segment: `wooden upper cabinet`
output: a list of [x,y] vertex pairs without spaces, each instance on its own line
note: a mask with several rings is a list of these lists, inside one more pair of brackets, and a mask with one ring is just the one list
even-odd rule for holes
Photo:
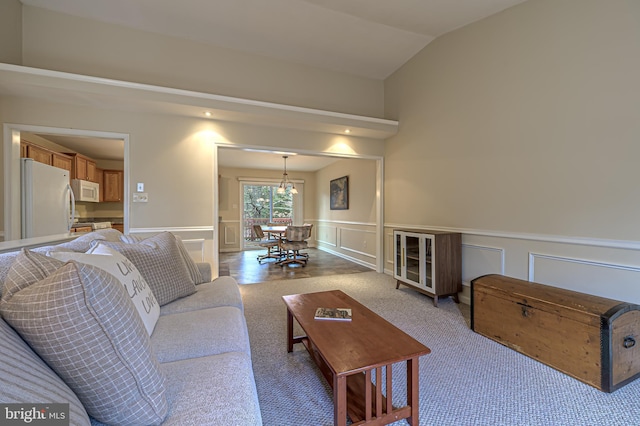
[[51,150],[27,141],[21,141],[21,158],[31,158],[38,162],[66,170],[70,172],[70,179],[72,173],[73,159],[71,156]]
[[104,173],[103,169],[96,167],[96,172],[97,182],[99,185],[99,202],[103,202],[104,200]]
[[95,161],[81,154],[73,153],[74,154],[69,154],[72,158],[72,178],[78,179],[85,180],[93,182],[98,182],[96,174],[96,165]]
[[123,202],[123,197],[124,189],[123,185],[124,181],[124,175],[122,170],[103,170],[103,202]]
[[96,171],[97,169],[95,161],[88,159],[87,160],[87,180],[94,182],[98,182],[97,172]]
[[49,165],[52,165],[52,152],[35,145],[27,144],[26,147],[26,158],[31,158],[38,162]]
[[69,175],[71,179],[71,177],[73,162],[72,157],[64,154],[58,153],[52,153],[52,165],[59,168],[64,169],[70,172]]

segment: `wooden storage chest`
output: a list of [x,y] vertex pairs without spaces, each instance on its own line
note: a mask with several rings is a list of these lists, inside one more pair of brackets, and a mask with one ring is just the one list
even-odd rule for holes
[[605,392],[612,392],[637,378],[640,374],[640,306],[499,275],[487,275],[471,280],[471,326],[472,330]]

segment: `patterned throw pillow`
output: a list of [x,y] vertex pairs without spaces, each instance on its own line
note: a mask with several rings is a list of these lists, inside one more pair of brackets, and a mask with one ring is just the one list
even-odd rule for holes
[[0,402],[5,403],[17,403],[21,404],[30,403],[69,403],[69,425],[90,426],[90,421],[85,409],[71,389],[45,363],[6,322],[0,319],[0,357],[2,361],[0,365],[0,374],[2,382],[0,389]]
[[192,280],[196,285],[204,283],[204,280],[201,273],[196,264],[189,254],[181,238],[176,235],[176,240],[181,256],[184,260]]
[[[189,254],[182,240],[179,236],[175,236],[178,247],[181,256],[188,270],[190,276],[195,285],[197,285],[205,282],[202,274],[200,270],[194,261]],[[146,239],[140,236],[132,235],[122,235],[120,238],[122,242],[127,243],[137,243]]]
[[140,242],[145,239],[144,237],[133,235],[122,235],[120,238],[121,241],[125,243],[136,243]]
[[62,252],[50,252],[49,255],[59,260],[64,261],[76,260],[81,263],[93,265],[111,274],[123,285],[137,310],[144,324],[149,335],[151,335],[159,317],[160,313],[160,308],[155,297],[147,283],[137,269],[128,259],[118,252],[101,244],[97,244],[88,253]]
[[21,289],[2,301],[0,311],[5,319],[76,394],[90,416],[106,424],[160,424],[169,412],[165,392],[165,379],[151,350],[149,337],[142,322],[124,288],[113,276],[94,266],[70,261],[47,277],[30,285],[17,284]]
[[160,306],[182,297],[195,293],[196,287],[190,276],[177,244],[175,236],[168,232],[163,232],[137,243],[131,244],[119,242],[99,242],[121,253],[133,263],[148,283]]
[[18,256],[17,256],[9,269],[5,282],[0,305],[10,298],[16,293],[34,283],[43,279],[64,265],[64,262],[47,256],[24,249],[22,249]]

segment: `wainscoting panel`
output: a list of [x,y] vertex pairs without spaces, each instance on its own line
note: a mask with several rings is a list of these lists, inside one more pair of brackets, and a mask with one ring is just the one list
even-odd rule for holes
[[337,247],[337,227],[335,226],[323,224],[318,224],[316,227],[316,240],[318,243],[328,245],[333,247]]
[[369,258],[371,262],[375,263],[376,235],[375,231],[371,231],[367,230],[350,228],[340,228],[340,236],[339,240],[340,244],[340,249],[351,253],[357,256],[363,256]]
[[205,239],[182,239],[184,245],[192,259],[197,262],[204,262]]
[[480,276],[488,274],[504,274],[505,263],[504,265],[505,255],[504,249],[500,248],[469,244],[462,244],[462,276],[464,285],[469,285],[472,280]]
[[233,246],[238,247],[239,242],[237,237],[238,233],[238,228],[234,226],[223,225],[224,235],[224,239],[223,239],[225,247],[226,246]]
[[[636,296],[640,291],[640,268],[631,266],[580,259],[575,258],[535,253],[530,252],[529,257],[529,280],[543,284],[547,284],[576,291],[633,303],[640,303],[640,298]],[[577,281],[576,277],[581,277]]]

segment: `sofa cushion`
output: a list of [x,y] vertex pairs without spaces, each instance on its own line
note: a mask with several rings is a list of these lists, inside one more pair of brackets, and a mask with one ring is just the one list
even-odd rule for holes
[[167,377],[167,395],[172,405],[163,426],[202,425],[255,426],[262,425],[261,413],[255,385],[250,356],[243,352],[229,352],[224,354],[160,364]]
[[66,261],[74,260],[95,266],[113,275],[124,287],[142,320],[149,335],[152,333],[159,316],[160,308],[149,286],[135,266],[122,254],[100,243],[95,246],[87,253],[63,252],[50,252],[49,255],[59,260]]
[[0,388],[0,402],[5,403],[69,403],[69,424],[76,425],[90,425],[89,416],[77,397],[73,392],[20,337],[4,320],[0,319],[0,374],[2,381]]
[[243,352],[250,354],[249,338],[246,323],[242,311],[235,307],[218,307],[162,316],[159,320],[155,331],[151,339],[151,345],[160,363],[218,354],[226,352]]
[[197,262],[196,265],[202,277],[202,283],[207,283],[211,281],[212,279],[212,274],[211,267],[210,263],[206,262]]
[[195,285],[190,277],[186,266],[182,258],[174,236],[168,232],[164,232],[137,243],[131,244],[120,242],[100,242],[103,244],[121,253],[130,260],[136,266],[151,288],[160,306],[182,297],[192,294],[196,291]]
[[40,356],[74,391],[89,414],[104,423],[119,424],[156,424],[162,422],[168,411],[163,375],[151,350],[149,338],[141,319],[122,285],[110,274],[94,266],[70,261],[47,277],[28,286],[23,286],[7,300],[3,298],[0,310],[5,319]]
[[196,293],[177,300],[165,305],[160,308],[160,315],[167,315],[177,313],[223,306],[233,306],[243,310],[243,304],[237,281],[233,278],[229,276],[225,276],[217,278],[211,282],[198,285]]

